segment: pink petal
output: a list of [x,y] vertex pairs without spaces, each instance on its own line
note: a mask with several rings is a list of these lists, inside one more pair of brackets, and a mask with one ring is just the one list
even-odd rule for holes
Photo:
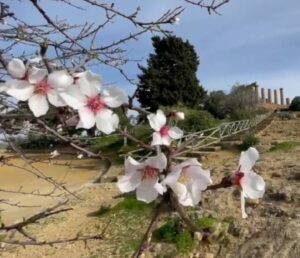
[[160,171],[166,169],[167,165],[167,159],[164,153],[161,153],[156,156],[148,158],[144,163],[151,167],[156,168]]
[[153,135],[152,143],[151,144],[152,146],[157,145],[162,145],[163,143],[162,137],[161,136],[159,132],[154,132]]
[[179,139],[183,137],[183,131],[177,127],[171,127],[168,132],[169,136],[174,139]]
[[28,74],[29,72],[28,78],[29,82],[33,84],[35,84],[40,82],[46,77],[48,73],[46,69],[40,69],[35,67],[31,67],[33,68],[30,68]]
[[241,180],[241,185],[244,192],[244,196],[251,199],[255,199],[262,198],[264,194],[265,190],[265,184],[264,180],[261,176],[256,173],[252,171],[248,172],[250,173],[245,173],[243,178]]
[[139,186],[138,186],[136,191],[137,199],[144,202],[149,203],[153,201],[157,198],[158,194],[158,192],[155,188],[154,186],[155,186],[158,180],[158,178],[150,178],[148,179],[144,179]]
[[121,177],[118,181],[117,184],[118,187],[122,193],[126,192],[130,192],[134,190],[141,184],[143,174],[135,170],[135,172],[126,175]]
[[57,107],[61,107],[66,106],[66,103],[65,102],[59,94],[54,90],[50,90],[47,95],[49,102],[53,105]]
[[62,98],[66,103],[66,104],[74,109],[78,109],[83,107],[85,104],[86,100],[86,96],[82,94],[82,93],[79,88],[75,85],[71,85],[64,91],[59,93]]
[[99,94],[101,89],[102,84],[102,80],[101,77],[96,74],[89,71],[84,71],[86,72],[79,73],[74,75],[75,79],[77,77],[76,83],[75,85],[79,88],[82,93],[83,94],[89,97],[93,97]]
[[68,71],[54,71],[48,76],[48,80],[47,81],[50,86],[56,90],[62,91],[64,90],[73,83],[73,78],[66,72]]

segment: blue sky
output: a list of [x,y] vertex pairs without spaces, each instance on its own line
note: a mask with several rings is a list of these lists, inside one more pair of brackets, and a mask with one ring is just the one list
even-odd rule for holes
[[[286,97],[293,97],[300,94],[300,0],[292,0],[286,1],[282,0],[231,0],[231,2],[219,10],[223,15],[208,15],[205,10],[189,6],[181,16],[180,25],[167,27],[173,30],[174,34],[190,41],[194,46],[200,58],[200,64],[198,72],[198,77],[204,87],[209,91],[221,89],[227,91],[236,83],[250,83],[255,81],[262,87],[274,89],[284,87]],[[149,20],[158,16],[172,7],[183,4],[181,0],[115,0],[116,7],[123,10],[133,10],[138,5],[142,7],[141,17]],[[49,14],[53,17],[65,18],[79,24],[86,20],[98,22],[103,21],[103,16],[95,9],[84,12],[72,9],[57,8],[57,4],[51,1],[41,1],[42,5],[49,10]],[[128,55],[134,59],[142,59],[141,63],[145,64],[149,53],[153,51],[150,38],[152,34],[142,36],[139,41],[127,44]],[[118,21],[106,30],[100,40],[104,43],[126,34],[132,29],[131,25],[122,20]],[[130,85],[116,72],[104,67],[99,67],[95,70],[102,75],[106,82],[113,82],[131,92],[135,89]],[[26,4],[16,1],[12,1],[11,6],[12,10],[28,20],[40,21],[39,13],[34,12],[30,4]],[[127,66],[125,70],[132,77],[136,77],[139,71],[135,63]]]

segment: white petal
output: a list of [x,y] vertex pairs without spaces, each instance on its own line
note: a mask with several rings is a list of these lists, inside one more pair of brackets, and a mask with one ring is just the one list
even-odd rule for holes
[[35,117],[39,117],[46,114],[49,108],[49,105],[46,96],[38,94],[34,94],[29,100],[28,105],[29,103],[29,107],[33,113]]
[[154,186],[154,189],[161,195],[163,195],[166,190],[165,186],[164,188],[162,184],[157,182]]
[[157,145],[162,145],[163,143],[162,137],[161,137],[160,133],[156,132],[154,132],[153,135],[152,143],[151,144],[152,146]]
[[117,185],[121,192],[130,192],[136,189],[141,183],[143,174],[137,171],[130,174],[123,176],[118,180]]
[[28,100],[32,95],[34,91],[34,86],[27,82],[28,81],[18,80],[11,80],[6,83],[7,88],[6,93],[7,91],[7,94],[19,100],[24,101]]
[[6,91],[7,87],[6,83],[0,83],[0,92]]
[[167,136],[163,136],[162,138],[161,136],[162,141],[162,145],[169,146],[170,145],[172,141],[171,137]]
[[144,202],[149,203],[156,199],[158,195],[158,192],[154,187],[159,179],[152,178],[150,179],[144,179],[139,186],[138,186],[136,191],[137,199]]
[[169,136],[174,139],[179,139],[183,137],[183,131],[177,127],[171,127],[168,132]]
[[57,90],[63,91],[64,90],[73,83],[73,78],[66,72],[68,71],[53,71],[48,77],[48,84],[53,88]]
[[142,169],[144,166],[145,165],[137,161],[136,160],[129,156],[126,160],[125,163],[125,172],[126,174],[130,174],[137,171],[138,170]]
[[81,91],[77,85],[72,85],[68,87],[66,91],[61,92],[60,95],[66,103],[66,104],[74,109],[78,109],[84,106],[86,99],[86,97]]
[[240,171],[246,173],[250,171],[255,164],[256,162],[259,158],[259,154],[257,150],[255,148],[251,147],[246,151],[242,152],[241,155],[239,163],[240,167]]
[[34,67],[33,67],[29,69],[28,75],[28,79],[30,83],[35,84],[40,82],[47,76],[48,72],[46,69],[41,69]]
[[108,106],[112,108],[115,108],[120,106],[128,101],[128,98],[125,92],[122,90],[114,86],[111,86],[106,89],[103,94],[103,99],[104,101],[107,105]]
[[[190,181],[196,181],[197,179],[198,183],[197,181],[198,186],[202,191],[206,189],[208,185],[210,185],[212,182],[210,175],[210,171],[209,170],[205,170],[201,167],[200,163],[197,162],[198,164],[189,163],[192,165],[190,165],[185,168],[183,168],[184,173],[192,180]],[[196,160],[197,161],[196,159],[192,159],[192,160]]]
[[26,72],[26,68],[22,60],[15,58],[9,62],[7,67],[8,71],[12,77],[16,78],[21,79],[25,76]]
[[252,171],[248,172],[250,173],[245,173],[243,178],[241,180],[241,185],[244,192],[244,196],[251,199],[255,199],[262,198],[264,194],[265,190],[265,184],[264,180],[261,176],[256,173]]
[[197,179],[199,180],[190,180],[187,186],[187,190],[189,193],[192,200],[194,206],[195,206],[199,203],[201,199],[201,195],[202,191],[206,189],[207,188],[207,184],[201,180]]
[[77,76],[76,84],[80,89],[83,94],[87,96],[91,97],[95,96],[99,94],[101,89],[102,81],[101,77],[96,74],[89,71],[85,71],[85,72],[75,74],[74,77],[76,78]]
[[190,196],[185,185],[181,183],[177,182],[174,184],[173,184],[170,186],[172,190],[176,195],[180,204],[184,206],[194,206],[193,201]]
[[241,191],[241,197],[240,195],[241,201],[241,206],[242,218],[244,219],[248,217],[248,216],[245,210],[245,197],[243,191]]
[[94,113],[88,108],[87,107],[83,107],[79,109],[78,112],[80,119],[80,121],[78,125],[77,124],[77,128],[82,128],[89,129],[95,125],[95,121],[96,122]]
[[109,109],[104,109],[102,110],[96,114],[96,124],[98,129],[102,132],[106,134],[109,134],[115,131],[118,127],[119,121],[119,117],[115,114]]
[[50,90],[47,94],[48,99],[51,104],[57,107],[67,106],[66,105],[66,104],[62,97],[54,90],[52,90],[54,89]]
[[156,114],[149,114],[147,117],[149,121],[151,128],[155,130],[156,131],[160,131],[160,130],[166,123],[166,117],[162,110],[157,110]]
[[163,185],[167,185],[170,186],[174,184],[178,181],[179,178],[182,170],[180,169],[182,168],[175,168],[177,167],[173,168],[171,173],[169,173],[163,181]]
[[159,169],[161,171],[167,167],[167,159],[164,153],[161,153],[156,156],[148,158],[145,162],[148,166]]

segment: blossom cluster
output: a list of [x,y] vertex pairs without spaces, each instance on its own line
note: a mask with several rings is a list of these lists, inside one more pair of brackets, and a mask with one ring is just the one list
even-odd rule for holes
[[33,112],[34,116],[39,117],[46,114],[49,109],[49,103],[57,107],[61,107],[68,106],[78,111],[79,117],[77,128],[83,128],[87,129],[92,128],[95,124],[100,131],[106,134],[110,134],[117,129],[119,122],[119,117],[109,108],[116,108],[127,102],[127,96],[124,91],[114,86],[108,87],[102,91],[102,81],[99,76],[89,71],[71,74],[64,70],[58,71],[54,71],[50,73],[45,69],[41,69],[33,66],[29,63],[25,64],[22,60],[14,58],[7,64],[7,70],[13,79],[0,86],[0,90],[5,92],[9,95],[21,101],[28,101],[29,108]]
[[[179,164],[172,164],[170,173],[165,173],[167,168],[167,157],[160,150],[156,156],[150,157],[143,162],[139,162],[129,156],[125,162],[125,175],[119,179],[118,184],[119,189],[124,193],[136,190],[137,199],[149,203],[155,200],[159,195],[163,195],[170,188],[176,196],[180,204],[184,206],[196,206],[201,200],[201,195],[212,182],[210,171],[203,168],[201,163],[194,158],[189,159]],[[253,171],[254,166],[259,157],[258,151],[251,146],[247,151],[241,153],[238,169],[231,177],[232,184],[237,186],[241,191],[241,203],[242,217],[246,219],[247,215],[245,209],[245,198],[256,199],[263,197],[265,189],[265,183],[262,177]],[[148,118],[150,125],[154,131],[151,145],[159,146],[163,144],[167,146],[171,144],[172,139],[179,139],[183,136],[183,132],[178,127],[171,127],[166,125],[166,117],[162,111],[158,110],[156,114],[149,114]],[[179,117],[184,118],[181,112]]]
[[[49,109],[49,103],[57,107],[68,106],[78,111],[79,119],[76,128],[91,128],[96,125],[97,129],[106,134],[110,134],[118,128],[119,118],[110,108],[116,108],[127,102],[127,97],[124,91],[114,86],[102,90],[102,81],[99,76],[89,71],[71,74],[64,70],[49,72],[45,69],[41,69],[33,66],[29,63],[25,64],[21,59],[12,59],[8,64],[7,69],[13,79],[0,86],[0,91],[4,91],[9,95],[21,101],[27,101],[30,109],[37,118],[46,114]],[[125,160],[125,175],[120,178],[117,184],[122,193],[136,191],[137,199],[149,203],[155,200],[159,195],[163,195],[170,190],[176,195],[179,203],[184,206],[197,206],[201,200],[201,195],[212,183],[210,171],[203,168],[196,158],[189,159],[179,164],[169,164],[166,156],[161,150],[161,146],[170,146],[173,140],[177,140],[183,138],[183,131],[177,127],[168,125],[166,116],[162,110],[158,110],[155,114],[151,113],[147,117],[153,132],[151,145],[157,147],[157,154],[141,162],[129,157]],[[253,167],[259,158],[259,154],[257,150],[251,147],[246,151],[241,153],[238,169],[231,177],[232,184],[237,186],[241,191],[241,203],[242,217],[246,219],[245,198],[256,199],[263,197],[265,189],[265,183],[262,177],[253,171]],[[172,112],[171,116],[178,120],[184,119],[184,112]],[[58,156],[58,151],[51,152],[51,158]]]

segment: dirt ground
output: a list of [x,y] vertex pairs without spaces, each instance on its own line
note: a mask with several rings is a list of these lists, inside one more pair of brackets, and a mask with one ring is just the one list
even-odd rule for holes
[[[276,143],[287,141],[294,141],[300,143],[300,119],[288,120],[284,121],[276,118],[271,124],[258,135],[260,142],[258,148],[261,153],[261,157],[255,169],[265,178],[267,187],[264,198],[257,203],[248,204],[247,208],[248,218],[243,220],[240,211],[240,200],[238,192],[232,188],[228,189],[221,189],[212,192],[208,191],[203,194],[202,207],[199,212],[205,215],[210,215],[220,219],[227,217],[233,219],[227,243],[200,243],[188,257],[203,258],[221,257],[230,258],[300,258],[300,146],[284,151],[271,151]],[[59,258],[63,257],[82,258],[91,258],[130,257],[132,250],[124,248],[124,241],[133,239],[147,227],[148,220],[137,216],[124,223],[118,216],[104,219],[90,215],[104,205],[112,205],[120,200],[113,197],[120,193],[113,182],[97,185],[91,185],[80,191],[81,201],[72,199],[68,206],[74,209],[65,213],[45,220],[41,223],[30,227],[29,231],[33,233],[41,240],[61,239],[74,237],[79,233],[84,236],[104,232],[106,240],[89,241],[86,245],[82,242],[62,245],[29,247],[24,248],[20,247],[2,246],[1,258]],[[223,150],[212,154],[202,161],[204,166],[212,169],[213,182],[217,182],[225,175],[229,175],[236,170],[240,152]],[[150,247],[156,252],[157,244]],[[177,257],[185,257],[181,255]]]

